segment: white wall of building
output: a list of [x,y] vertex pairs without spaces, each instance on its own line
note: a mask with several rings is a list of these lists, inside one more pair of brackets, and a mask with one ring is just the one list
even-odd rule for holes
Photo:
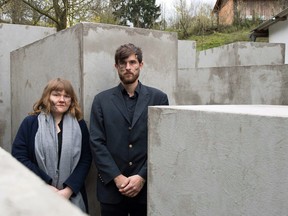
[[284,20],[286,21],[280,21],[269,27],[269,42],[272,43],[284,43],[286,47],[285,52],[285,64],[288,64],[288,20]]

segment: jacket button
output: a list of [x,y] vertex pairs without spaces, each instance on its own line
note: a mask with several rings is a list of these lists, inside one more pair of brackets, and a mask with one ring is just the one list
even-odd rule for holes
[[132,166],[134,164],[131,162],[129,162],[129,166]]
[[129,131],[133,129],[132,128],[131,126],[129,127],[128,128]]
[[129,144],[129,148],[132,148],[134,146],[131,144]]

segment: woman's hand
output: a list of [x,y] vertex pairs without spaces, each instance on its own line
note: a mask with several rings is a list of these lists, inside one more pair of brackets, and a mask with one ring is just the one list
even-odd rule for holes
[[67,199],[69,199],[73,193],[72,189],[68,187],[65,188],[57,191],[57,195],[58,194]]

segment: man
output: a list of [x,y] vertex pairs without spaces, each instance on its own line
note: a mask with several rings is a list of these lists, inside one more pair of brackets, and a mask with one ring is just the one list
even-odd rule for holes
[[159,105],[168,105],[168,98],[166,94],[157,89],[143,85],[139,80],[139,75],[143,65],[141,49],[131,44],[126,44],[121,46],[116,50],[115,57],[115,65],[121,82],[118,86],[102,92],[95,96],[92,106],[90,121],[90,140],[91,148],[98,172],[97,187],[97,196],[101,206],[101,216],[107,216],[142,216],[147,215],[147,187],[146,183],[147,177],[147,124],[148,106]]

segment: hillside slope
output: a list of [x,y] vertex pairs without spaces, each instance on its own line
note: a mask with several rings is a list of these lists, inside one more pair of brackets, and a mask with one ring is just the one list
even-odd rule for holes
[[[196,35],[191,36],[188,40],[191,40],[196,41],[196,46],[197,51],[205,50],[208,49],[236,42],[243,41],[252,42],[249,37],[250,33],[250,32],[253,28],[254,27],[250,27],[248,28],[244,28],[240,30],[236,30],[234,31],[230,29],[226,31],[225,30],[221,32],[215,32],[211,34],[207,35],[196,36]],[[268,42],[268,38],[257,38],[257,42]]]

